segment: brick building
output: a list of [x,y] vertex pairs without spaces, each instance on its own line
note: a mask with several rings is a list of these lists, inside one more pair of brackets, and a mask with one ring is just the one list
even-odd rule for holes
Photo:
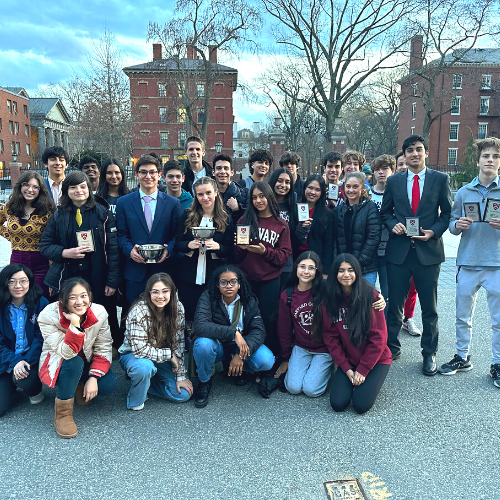
[[[163,163],[169,159],[178,159],[183,157],[185,140],[188,136],[195,134],[186,115],[179,93],[185,91],[196,97],[193,113],[194,120],[201,121],[204,113],[205,99],[205,92],[210,91],[210,110],[206,141],[206,149],[211,150],[219,139],[222,144],[222,152],[233,156],[233,96],[237,83],[237,70],[217,63],[217,52],[212,53],[212,68],[217,77],[211,90],[207,89],[207,85],[203,70],[203,61],[197,58],[196,50],[188,46],[187,58],[178,60],[162,58],[162,45],[153,43],[153,61],[123,68],[130,81],[131,110],[133,125],[133,154],[136,159],[150,151],[155,151],[161,156]],[[207,153],[207,161],[211,161],[213,154]]]
[[[434,107],[436,113],[451,108],[451,112],[444,114],[431,125],[429,143],[429,165],[446,171],[461,163],[461,159],[471,133],[476,140],[490,136],[499,137],[500,129],[500,49],[472,49],[462,61],[449,68],[437,78],[436,83]],[[422,102],[419,97],[422,86],[426,85],[426,81],[413,72],[422,65],[422,37],[413,37],[410,55],[410,74],[401,81],[401,100],[399,121],[398,144],[400,148],[403,140],[413,133],[422,134],[424,122],[424,110]]]

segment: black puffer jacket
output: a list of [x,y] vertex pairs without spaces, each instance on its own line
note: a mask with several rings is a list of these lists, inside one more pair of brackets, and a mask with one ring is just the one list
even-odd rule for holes
[[[201,296],[197,306],[194,318],[194,335],[197,337],[202,337],[214,339],[224,342],[233,341],[236,332],[236,328],[232,326],[225,306],[221,297],[214,299],[211,298],[207,289]],[[243,335],[252,355],[263,344],[266,336],[264,325],[258,305],[257,299],[253,296],[246,307],[243,307]]]
[[350,227],[350,243],[347,242],[344,224],[345,214],[350,207],[347,201],[337,206],[333,211],[333,220],[335,231],[334,258],[341,253],[349,252],[355,256],[360,263],[362,272],[364,274],[378,270],[377,255],[377,249],[380,242],[382,225],[380,214],[375,203],[366,198],[362,198],[359,203],[352,207],[353,212]]
[[[121,284],[120,267],[120,256],[115,218],[109,209],[109,205],[101,198],[96,195],[96,214],[99,222],[94,231],[94,235],[99,238],[105,254],[101,256],[92,256],[92,276],[96,277],[93,283],[94,287],[99,283],[98,293],[104,293],[105,285],[116,289]],[[70,230],[72,226],[70,219],[72,212],[57,209],[49,221],[40,241],[40,252],[52,263],[43,281],[51,288],[59,292],[62,282],[70,277],[68,273],[68,260],[62,257],[62,250],[72,248],[73,235]]]

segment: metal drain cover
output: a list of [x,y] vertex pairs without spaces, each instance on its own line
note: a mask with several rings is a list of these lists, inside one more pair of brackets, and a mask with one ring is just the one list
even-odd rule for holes
[[328,481],[324,483],[326,493],[329,500],[368,500],[358,479],[343,479],[345,480]]

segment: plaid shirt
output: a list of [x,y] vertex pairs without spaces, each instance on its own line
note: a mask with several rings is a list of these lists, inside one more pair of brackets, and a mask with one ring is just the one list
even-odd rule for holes
[[136,358],[144,358],[149,359],[156,363],[163,363],[171,360],[172,355],[176,356],[179,362],[179,366],[176,376],[176,381],[187,379],[184,361],[184,352],[185,348],[184,335],[184,330],[185,322],[183,305],[178,300],[177,325],[176,346],[174,350],[167,348],[159,348],[152,346],[148,339],[148,329],[150,328],[148,318],[148,306],[142,301],[135,305],[129,313],[127,318],[124,342],[118,351],[122,354],[132,352]]

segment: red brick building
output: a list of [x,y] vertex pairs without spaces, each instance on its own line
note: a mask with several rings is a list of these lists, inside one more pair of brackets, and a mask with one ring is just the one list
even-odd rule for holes
[[[447,69],[436,81],[434,108],[436,113],[452,108],[451,112],[444,114],[431,125],[429,143],[429,165],[446,171],[454,165],[459,165],[470,135],[477,139],[489,136],[498,137],[500,132],[500,49],[476,49],[469,52],[461,62]],[[410,75],[401,81],[401,100],[399,121],[398,144],[400,148],[405,138],[414,133],[421,135],[423,131],[424,119],[424,108],[420,98],[422,86],[426,86],[426,80],[411,72],[422,66],[422,37],[413,37],[410,58]]]
[[[179,94],[184,90],[197,97],[193,110],[193,118],[199,123],[204,115],[205,92],[210,91],[210,110],[206,141],[206,149],[210,151],[220,139],[223,153],[233,155],[233,96],[237,83],[237,70],[217,63],[217,52],[213,53],[211,62],[213,71],[218,75],[212,89],[208,89],[203,70],[203,61],[197,58],[196,52],[188,46],[187,58],[178,60],[162,58],[162,48],[160,44],[153,44],[153,61],[123,68],[130,81],[131,110],[133,125],[133,154],[136,159],[150,151],[155,151],[161,156],[163,162],[184,156],[185,139],[191,135],[196,135],[195,130],[190,125]],[[207,153],[207,160],[211,161],[211,155]]]

